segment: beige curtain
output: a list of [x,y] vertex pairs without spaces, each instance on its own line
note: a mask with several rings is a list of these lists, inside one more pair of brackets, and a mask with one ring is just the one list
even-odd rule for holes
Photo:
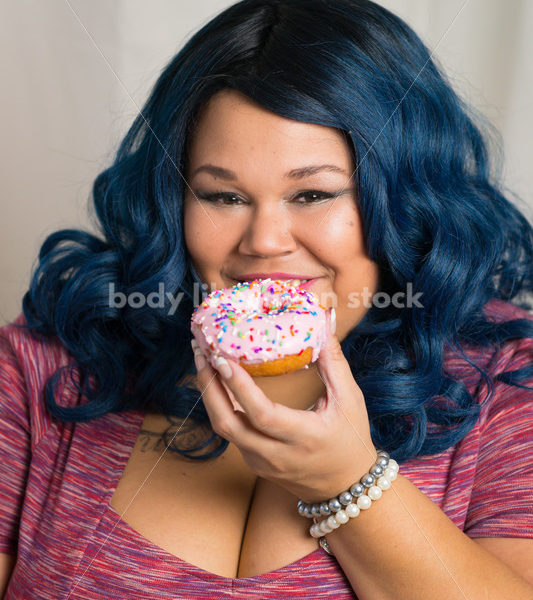
[[[115,148],[165,63],[202,24],[233,2],[216,0],[6,0],[0,4],[0,57],[3,79],[3,92],[0,96],[2,135],[0,139],[1,198],[0,241],[0,325],[13,319],[21,312],[21,298],[28,284],[31,267],[46,235],[59,228],[80,227],[94,230],[86,207],[93,179],[108,163]],[[521,208],[533,214],[530,131],[531,127],[533,38],[529,33],[533,27],[533,2],[526,0],[468,0],[418,0],[382,0],[382,4],[408,21],[428,44],[448,72],[457,89],[488,116],[502,133],[506,153],[505,176],[507,185],[520,195]]]

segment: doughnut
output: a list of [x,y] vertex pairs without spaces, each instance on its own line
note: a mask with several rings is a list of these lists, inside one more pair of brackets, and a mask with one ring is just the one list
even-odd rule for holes
[[314,293],[295,286],[288,281],[268,279],[258,279],[240,283],[232,287],[217,290],[208,295],[194,310],[191,321],[191,330],[202,352],[213,367],[219,355],[239,363],[251,376],[274,376],[305,368],[317,359],[327,339],[326,326],[326,311]]

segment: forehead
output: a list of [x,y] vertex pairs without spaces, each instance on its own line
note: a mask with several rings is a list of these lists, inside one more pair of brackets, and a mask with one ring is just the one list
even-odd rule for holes
[[201,112],[197,126],[189,142],[189,159],[190,165],[196,164],[200,161],[218,164],[224,159],[226,163],[262,161],[279,164],[289,168],[300,166],[297,160],[305,159],[305,164],[318,162],[338,164],[341,168],[349,169],[351,165],[351,153],[343,134],[340,130],[330,127],[287,119],[263,107],[236,90],[222,90],[213,96]]

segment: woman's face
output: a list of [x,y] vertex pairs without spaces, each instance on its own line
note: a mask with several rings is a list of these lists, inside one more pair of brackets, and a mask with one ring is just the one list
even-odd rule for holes
[[[304,287],[316,293],[324,307],[336,307],[338,336],[341,340],[367,313],[370,296],[378,290],[378,266],[367,257],[352,176],[355,169],[349,148],[340,131],[333,128],[290,120],[269,111],[234,90],[224,90],[214,95],[204,111],[190,144],[186,191],[184,209],[185,241],[194,266],[207,286],[226,287],[258,276],[282,279],[312,279]],[[314,169],[322,165],[331,165],[334,169]]]

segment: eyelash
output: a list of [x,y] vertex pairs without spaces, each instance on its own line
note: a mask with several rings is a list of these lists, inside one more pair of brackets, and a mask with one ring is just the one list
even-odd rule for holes
[[[225,206],[235,206],[243,202],[235,203],[225,203],[224,201],[234,197],[238,199],[238,195],[230,192],[216,191],[217,192],[207,193],[200,192],[196,193],[197,198],[215,204],[219,204]],[[338,194],[323,192],[316,190],[304,190],[296,194],[295,198],[303,196],[308,196],[315,195],[320,197],[309,202],[297,202],[297,204],[307,205],[316,204],[322,201],[336,197]],[[221,198],[223,202],[218,202]]]

